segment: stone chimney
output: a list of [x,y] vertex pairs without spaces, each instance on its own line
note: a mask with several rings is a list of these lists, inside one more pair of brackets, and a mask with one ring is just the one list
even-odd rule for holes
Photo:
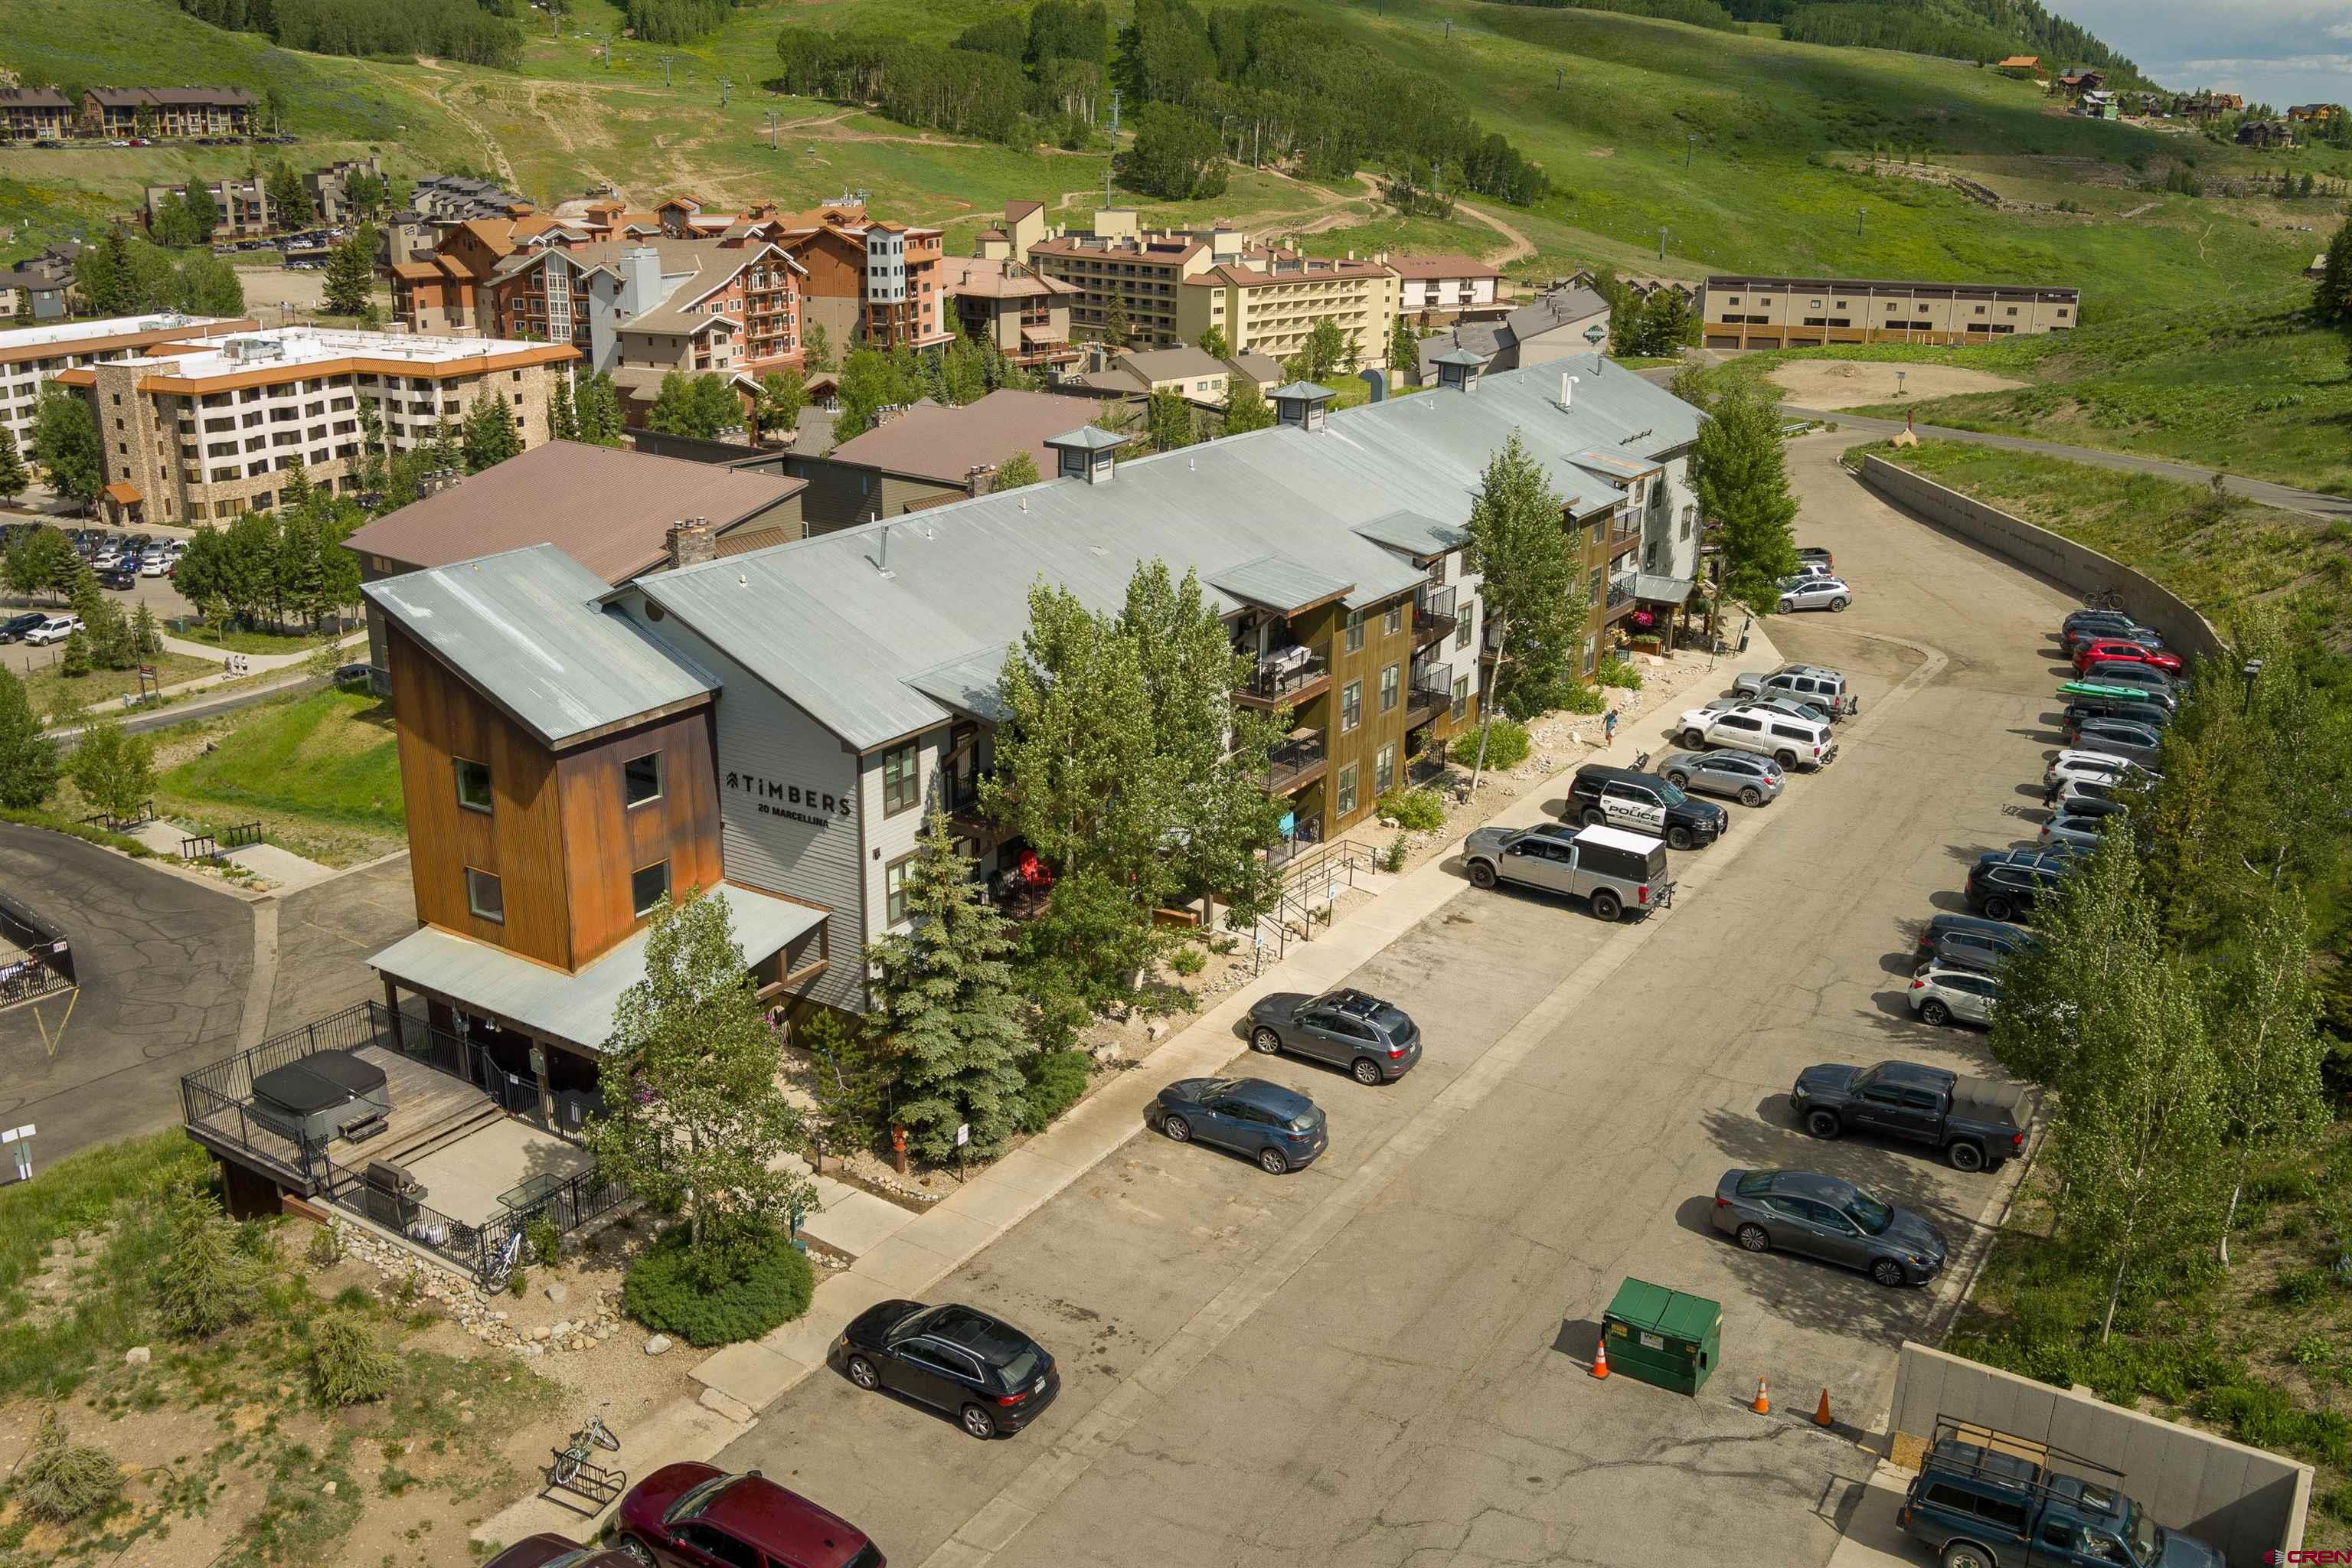
[[666,543],[668,563],[673,568],[681,568],[716,560],[716,546],[709,520],[705,516],[676,521],[666,532]]
[[996,467],[983,464],[971,467],[967,472],[967,489],[970,495],[976,497],[990,493],[994,489],[996,478]]

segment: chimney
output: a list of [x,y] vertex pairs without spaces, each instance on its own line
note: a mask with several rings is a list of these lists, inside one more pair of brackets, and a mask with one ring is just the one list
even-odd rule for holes
[[1572,407],[1572,389],[1579,378],[1570,374],[1563,373],[1560,379],[1560,406],[1564,411]]
[[993,489],[996,470],[993,465],[982,464],[973,466],[967,470],[967,490],[970,495],[976,497],[987,494]]
[[666,532],[666,547],[669,565],[674,569],[707,563],[716,558],[716,547],[709,518],[698,516],[690,520],[682,519],[673,522]]
[[625,318],[633,318],[649,311],[663,300],[660,288],[661,266],[659,252],[651,247],[638,247],[625,253],[621,258],[622,286],[619,305]]

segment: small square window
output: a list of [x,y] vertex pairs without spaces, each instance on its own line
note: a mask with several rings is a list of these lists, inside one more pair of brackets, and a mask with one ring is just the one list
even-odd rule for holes
[[639,917],[648,915],[670,890],[668,861],[665,860],[632,872],[631,882],[633,912]]
[[469,910],[477,917],[496,923],[503,924],[504,910],[501,879],[496,875],[468,867],[465,873]]
[[487,814],[493,809],[491,773],[488,764],[462,758],[453,759],[456,774],[457,796],[460,806]]
[[1393,637],[1399,634],[1402,628],[1403,608],[1402,603],[1391,605],[1387,610],[1384,620],[1383,631],[1385,636]]
[[655,752],[625,761],[624,767],[624,790],[625,808],[656,800],[662,793],[661,773],[661,753]]
[[886,816],[911,808],[920,803],[920,774],[919,745],[909,742],[885,754],[881,767]]

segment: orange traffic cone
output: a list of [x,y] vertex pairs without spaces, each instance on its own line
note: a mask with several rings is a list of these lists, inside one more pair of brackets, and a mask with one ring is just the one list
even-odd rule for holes
[[1827,1390],[1825,1385],[1822,1392],[1819,1404],[1813,1418],[1815,1426],[1826,1428],[1833,1426]]
[[1758,1391],[1750,1407],[1756,1414],[1769,1414],[1770,1408],[1768,1390],[1765,1379],[1759,1375]]
[[1606,1378],[1611,1375],[1606,1351],[1605,1331],[1596,1347],[1596,1352],[1590,1375],[1596,1379]]

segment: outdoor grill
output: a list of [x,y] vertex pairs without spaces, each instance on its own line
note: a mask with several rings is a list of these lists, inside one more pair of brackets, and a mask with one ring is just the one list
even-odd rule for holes
[[390,1112],[391,1101],[384,1071],[346,1050],[320,1051],[263,1074],[254,1080],[251,1110],[255,1119],[291,1140],[315,1146],[337,1138],[350,1124]]
[[404,1166],[384,1161],[371,1161],[362,1176],[362,1201],[368,1219],[403,1233],[415,1218],[427,1189],[415,1179]]

